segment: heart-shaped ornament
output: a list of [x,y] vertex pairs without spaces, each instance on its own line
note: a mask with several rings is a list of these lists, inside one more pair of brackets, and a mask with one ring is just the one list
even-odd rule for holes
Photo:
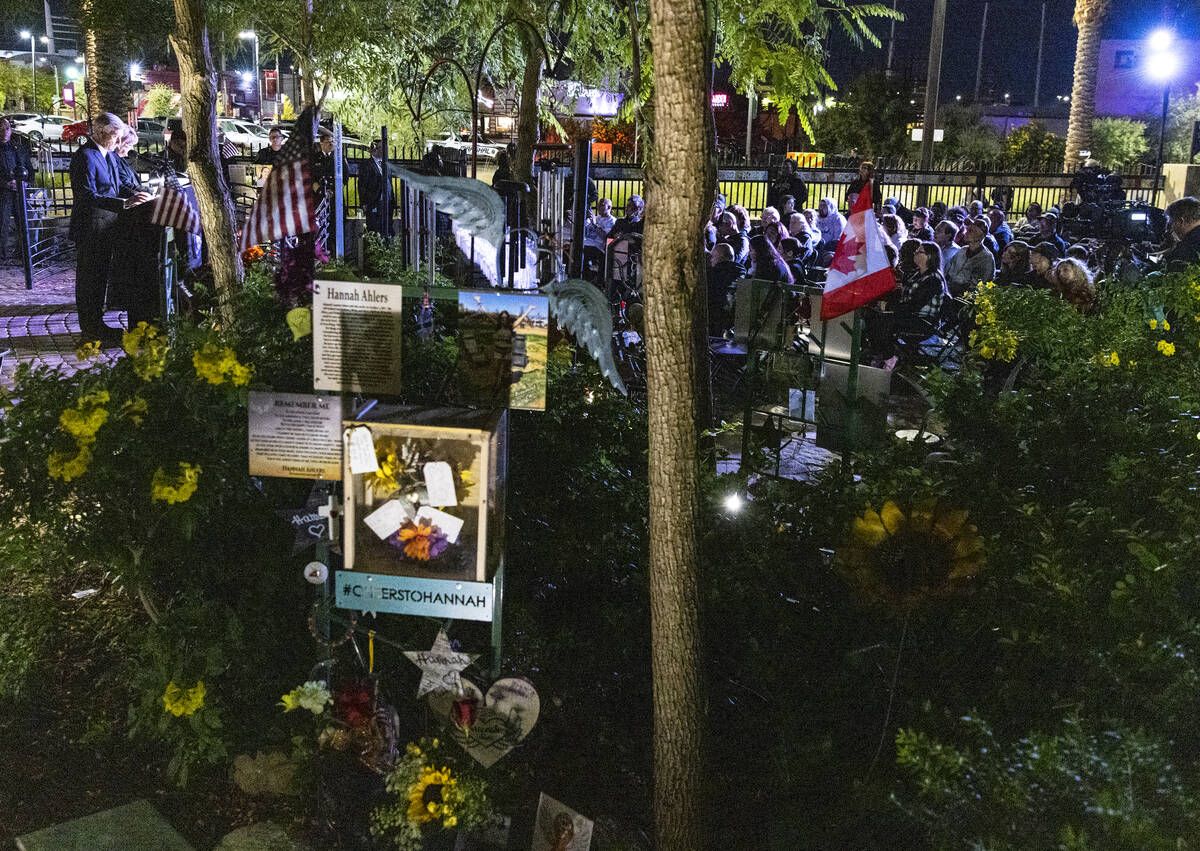
[[[540,710],[540,700],[534,686],[528,679],[512,677],[498,680],[492,684],[485,696],[479,687],[465,678],[461,678],[462,694],[438,690],[429,694],[429,705],[435,716],[446,723],[451,737],[470,755],[487,769],[509,752],[530,733],[538,718]],[[478,701],[478,710],[471,725],[465,729],[455,724],[453,714],[455,702],[464,699]]]

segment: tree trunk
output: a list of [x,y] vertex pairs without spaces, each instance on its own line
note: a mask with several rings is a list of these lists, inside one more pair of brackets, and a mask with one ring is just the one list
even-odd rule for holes
[[1095,114],[1095,95],[1102,24],[1109,8],[1109,0],[1077,0],[1074,19],[1078,29],[1076,53],[1064,167],[1064,171],[1075,171],[1080,165],[1080,151],[1091,151],[1092,131]]
[[110,112],[126,119],[131,107],[128,66],[124,40],[121,33],[103,25],[103,10],[97,10],[91,0],[84,0],[83,16],[89,25],[85,30],[84,51],[87,72],[85,84],[89,117],[93,117],[102,112]]
[[209,48],[206,24],[206,0],[174,0],[176,31],[171,40],[179,65],[184,128],[188,139],[189,174],[198,200],[222,320],[227,323],[232,320],[232,299],[242,283],[243,268],[237,244],[233,201],[220,167],[216,126],[217,79]]
[[647,206],[644,249],[649,406],[650,582],[653,679],[656,847],[661,851],[695,851],[707,845],[702,799],[704,707],[700,682],[696,526],[699,507],[697,439],[697,321],[706,286],[700,236],[712,203],[716,175],[709,107],[711,27],[703,0],[650,0],[650,34],[655,66],[653,101],[654,131],[647,178]]
[[[534,147],[538,142],[540,125],[538,99],[544,58],[537,40],[521,27],[520,32],[525,59],[520,95],[515,160],[511,164],[514,180],[533,186],[533,161]],[[533,220],[535,209],[535,194],[531,192],[523,195],[524,219],[530,226],[538,226]]]

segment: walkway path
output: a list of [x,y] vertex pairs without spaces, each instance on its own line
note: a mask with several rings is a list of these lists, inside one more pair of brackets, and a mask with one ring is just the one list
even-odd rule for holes
[[[55,270],[52,275],[37,283],[33,290],[26,290],[22,270],[18,267],[0,265],[0,352],[11,350],[0,365],[0,386],[11,388],[18,363],[28,362],[35,366],[60,367],[68,374],[72,374],[82,366],[74,353],[82,341],[74,304],[74,270],[71,266]],[[111,326],[124,325],[124,313],[109,312],[104,319]],[[118,348],[104,350],[103,357],[110,358],[118,355]]]

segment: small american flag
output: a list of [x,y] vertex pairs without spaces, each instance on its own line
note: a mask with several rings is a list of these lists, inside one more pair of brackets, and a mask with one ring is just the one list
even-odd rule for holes
[[164,179],[163,191],[153,199],[150,215],[150,223],[198,234],[201,232],[201,224],[198,212],[180,186],[173,168],[168,165]]
[[220,157],[223,159],[230,159],[239,155],[239,151],[238,146],[226,137],[222,136],[220,144]]
[[271,168],[246,221],[242,237],[242,251],[256,244],[276,241],[287,237],[312,232],[317,224],[315,196],[310,163],[311,147],[312,108],[307,108],[301,115],[291,136],[279,151],[275,165]]

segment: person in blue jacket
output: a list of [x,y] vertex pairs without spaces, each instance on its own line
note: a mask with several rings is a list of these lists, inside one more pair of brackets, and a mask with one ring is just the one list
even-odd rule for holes
[[115,151],[126,125],[118,116],[103,112],[93,120],[90,140],[73,154],[70,171],[73,200],[70,223],[70,234],[76,245],[76,304],[82,335],[85,341],[96,340],[107,346],[120,345],[122,329],[104,325],[103,315],[112,251],[118,216],[121,211],[149,200],[152,196],[128,187],[122,192],[119,168]]

